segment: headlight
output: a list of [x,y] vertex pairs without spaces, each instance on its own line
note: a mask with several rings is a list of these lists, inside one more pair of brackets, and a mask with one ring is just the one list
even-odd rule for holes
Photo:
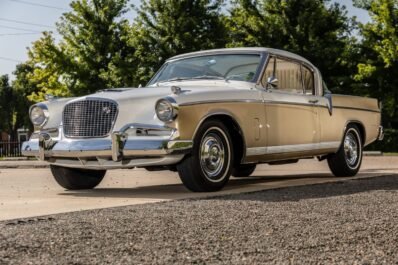
[[155,106],[155,108],[156,114],[159,119],[160,120],[164,122],[169,122],[173,120],[177,117],[178,111],[178,105],[174,99],[175,98],[173,98],[169,97],[158,100]]
[[42,103],[40,103],[33,105],[30,109],[30,119],[32,123],[36,126],[44,126],[48,119],[49,115],[48,109],[46,105]]

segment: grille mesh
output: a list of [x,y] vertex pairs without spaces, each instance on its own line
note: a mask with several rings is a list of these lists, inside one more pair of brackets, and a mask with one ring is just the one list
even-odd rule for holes
[[66,105],[63,112],[63,128],[65,136],[70,137],[104,137],[109,134],[117,115],[117,104],[111,101],[92,99],[87,99],[81,101],[73,102]]

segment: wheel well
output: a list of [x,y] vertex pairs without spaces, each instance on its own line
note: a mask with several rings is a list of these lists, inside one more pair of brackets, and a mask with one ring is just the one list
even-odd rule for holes
[[364,145],[366,140],[366,134],[365,129],[362,123],[353,121],[347,124],[347,126],[350,125],[354,125],[358,127],[360,135],[361,135],[362,145]]
[[234,156],[234,164],[240,164],[245,152],[245,144],[243,134],[241,129],[237,122],[230,116],[225,114],[216,114],[205,119],[202,123],[209,120],[217,120],[221,122],[226,126],[231,137],[231,140],[233,144]]

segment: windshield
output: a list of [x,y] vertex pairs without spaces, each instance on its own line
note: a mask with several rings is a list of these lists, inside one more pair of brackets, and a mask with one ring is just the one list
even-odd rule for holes
[[236,80],[252,82],[257,72],[260,62],[260,55],[256,54],[218,54],[220,55],[201,56],[177,60],[166,63],[153,78],[148,85],[150,85],[161,82],[176,81],[198,79],[207,79]]

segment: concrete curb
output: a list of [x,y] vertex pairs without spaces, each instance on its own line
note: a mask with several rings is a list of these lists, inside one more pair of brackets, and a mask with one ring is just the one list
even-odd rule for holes
[[49,166],[49,164],[45,162],[34,160],[21,160],[13,161],[7,160],[4,160],[0,161],[0,169],[15,168],[27,169],[30,168],[48,168]]

